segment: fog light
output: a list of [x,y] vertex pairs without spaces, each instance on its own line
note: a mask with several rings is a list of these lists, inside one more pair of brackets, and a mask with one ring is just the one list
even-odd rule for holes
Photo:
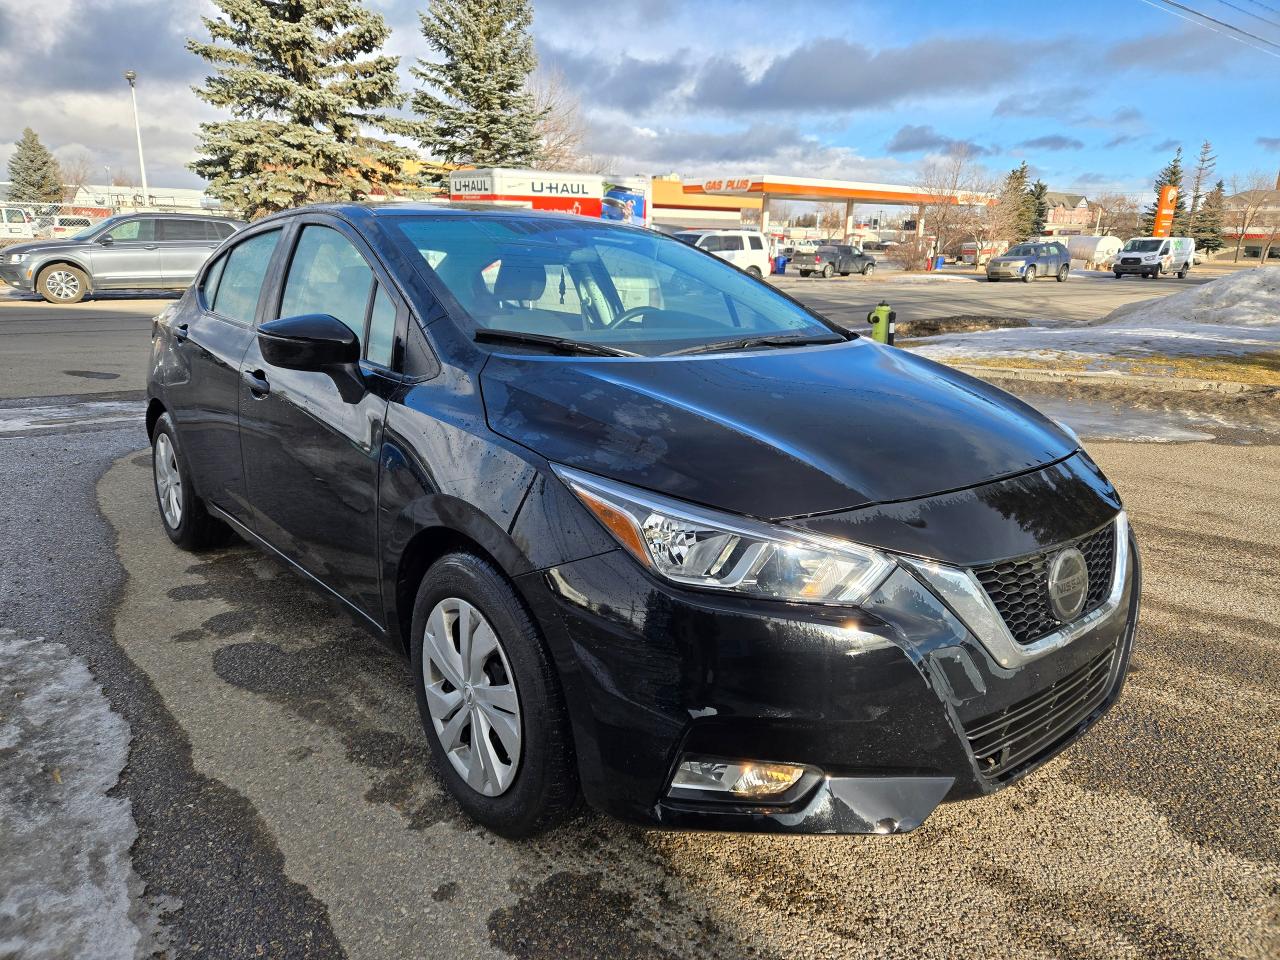
[[803,778],[809,768],[790,764],[694,758],[681,761],[672,783],[672,792],[698,791],[711,795],[757,799],[773,797],[786,793]]

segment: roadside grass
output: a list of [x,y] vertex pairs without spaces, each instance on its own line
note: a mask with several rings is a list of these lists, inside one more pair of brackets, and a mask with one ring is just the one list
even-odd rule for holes
[[1087,356],[1069,353],[1038,357],[1016,356],[1000,356],[949,357],[946,362],[951,365],[979,368],[1032,370],[1063,373],[1112,371],[1136,376],[1207,380],[1263,386],[1280,386],[1280,351],[1261,351],[1246,354],[1200,357],[1147,354],[1136,356],[1115,355],[1106,357]]

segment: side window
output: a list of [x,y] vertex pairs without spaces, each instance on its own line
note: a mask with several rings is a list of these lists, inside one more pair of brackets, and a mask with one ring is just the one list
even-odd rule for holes
[[390,368],[393,361],[396,318],[396,308],[394,302],[389,298],[380,284],[376,290],[370,315],[366,358],[371,362]]
[[285,317],[322,313],[331,315],[346,325],[363,341],[373,279],[372,271],[363,257],[346,237],[332,228],[316,225],[307,225],[302,230],[290,263],[279,315]]
[[210,238],[204,221],[199,220],[175,219],[157,220],[158,234],[157,239],[164,241],[178,241],[203,242]]
[[739,251],[744,249],[743,238],[739,235],[733,235],[722,238],[723,242],[722,249],[730,251]]
[[208,308],[212,307],[220,279],[228,259],[228,255],[223,255],[216,260],[206,272],[199,291],[204,305]]
[[215,239],[224,239],[232,235],[235,231],[235,227],[231,224],[223,222],[213,222],[211,225],[213,229],[213,234]]
[[155,241],[155,219],[135,219],[126,221],[113,228],[107,235],[115,242],[130,241],[151,242]]
[[216,313],[245,324],[253,324],[262,285],[281,231],[277,229],[256,235],[236,245],[226,256],[215,294],[213,308]]
[[1168,242],[1162,243],[1159,253],[1161,255],[1167,255],[1170,251],[1170,246]]
[[718,252],[726,249],[724,236],[705,236],[699,244],[700,248],[708,252]]
[[764,247],[761,237],[752,235],[749,239],[751,249],[756,250],[762,250]]

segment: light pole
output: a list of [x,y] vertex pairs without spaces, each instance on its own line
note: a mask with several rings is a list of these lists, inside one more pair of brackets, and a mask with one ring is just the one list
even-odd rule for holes
[[136,134],[140,175],[144,205],[149,204],[149,194],[144,161],[139,119],[136,96],[136,85],[137,73],[132,70],[128,70],[123,74],[130,86]]

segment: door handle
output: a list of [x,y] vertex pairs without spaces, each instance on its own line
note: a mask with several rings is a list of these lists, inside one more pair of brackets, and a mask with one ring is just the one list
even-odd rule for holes
[[188,323],[181,323],[174,328],[174,340],[180,343],[184,342],[188,339],[189,335],[188,331],[189,327]]
[[251,393],[255,398],[261,399],[266,397],[270,392],[270,384],[264,372],[260,369],[251,371],[246,370],[243,374],[244,378],[247,382]]
[[149,250],[153,250],[157,249],[157,244],[145,244],[143,249]]

